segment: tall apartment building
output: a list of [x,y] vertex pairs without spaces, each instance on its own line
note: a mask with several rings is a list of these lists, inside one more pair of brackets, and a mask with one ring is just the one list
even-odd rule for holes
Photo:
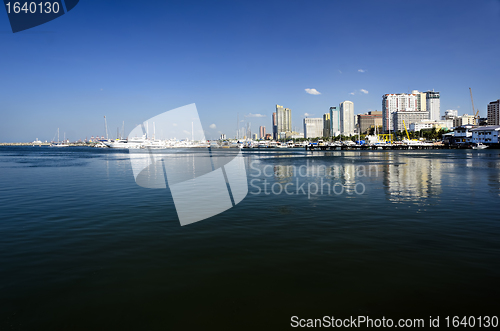
[[500,125],[500,99],[498,99],[498,100],[490,102],[487,107],[487,121],[488,125]]
[[431,91],[427,91],[426,94],[426,102],[427,110],[429,113],[429,119],[435,121],[439,121],[440,119],[440,96],[439,92]]
[[[440,118],[440,105],[439,92],[430,91],[426,92],[420,92],[417,90],[413,90],[411,94],[402,93],[400,94],[386,94],[382,96],[382,115],[383,121],[382,125],[384,131],[391,131],[398,130],[399,124],[395,124],[393,121],[394,114],[400,112],[418,112],[423,114],[402,115],[398,117],[401,119],[405,116],[408,120],[420,118],[425,119],[430,119],[438,121]],[[427,116],[422,113],[427,113]],[[412,123],[407,123],[407,126]],[[431,119],[431,112],[433,117]]]
[[382,123],[384,131],[394,131],[394,125],[392,117],[395,112],[410,111],[417,111],[418,102],[417,101],[417,96],[414,94],[409,94],[404,93],[400,94],[386,94],[382,96],[382,113],[383,123]]
[[330,115],[329,113],[325,113],[323,116],[323,137],[331,137],[331,133],[330,126],[331,124]]
[[273,132],[272,139],[277,140],[277,133],[276,116],[276,112],[273,112],[272,117],[272,124]]
[[340,108],[338,107],[330,107],[330,113],[329,111],[330,117],[330,136],[336,136],[340,135],[341,128],[340,121]]
[[417,90],[412,90],[411,94],[415,95],[417,100],[416,111],[428,111],[427,106],[427,101],[426,92],[420,92]]
[[347,135],[345,136],[353,135],[355,127],[354,126],[354,109],[353,102],[349,101],[345,101],[341,103],[340,104],[340,130],[342,135]]
[[259,129],[259,137],[260,139],[264,139],[266,135],[266,133],[265,126],[260,126]]
[[284,106],[276,105],[276,118],[277,132],[278,138],[283,134],[287,132],[291,132],[292,131],[291,110],[287,108],[282,107]]
[[304,138],[315,138],[322,137],[323,135],[323,118],[304,118]]

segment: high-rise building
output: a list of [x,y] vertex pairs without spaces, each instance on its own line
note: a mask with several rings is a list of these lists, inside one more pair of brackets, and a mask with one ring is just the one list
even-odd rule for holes
[[426,104],[427,110],[429,113],[429,119],[435,121],[439,121],[440,117],[440,96],[439,92],[431,91],[427,91],[426,94]]
[[340,118],[341,134],[346,136],[353,135],[354,133],[354,109],[353,102],[349,101],[345,101],[340,104]]
[[341,128],[340,123],[340,108],[338,107],[330,107],[330,136],[336,136],[340,135]]
[[304,118],[304,138],[315,138],[322,137],[323,135],[323,118]]
[[[364,133],[368,132],[371,128],[379,127],[382,126],[382,111],[371,111],[367,113],[369,114],[361,114],[357,115],[359,129],[360,133]],[[380,127],[378,130],[380,131]]]
[[276,116],[277,134],[279,138],[282,134],[286,134],[286,132],[290,132],[292,131],[291,110],[287,108],[282,107],[284,106],[276,105]]
[[382,96],[382,107],[383,129],[385,131],[394,131],[394,123],[392,123],[392,117],[395,112],[408,111],[417,111],[418,104],[417,95],[415,94],[410,94],[402,93],[400,94],[386,94]]
[[259,137],[260,139],[264,139],[266,135],[266,133],[265,126],[260,126],[259,129]]
[[416,107],[416,111],[427,111],[427,103],[426,98],[427,100],[426,93],[427,92],[420,92],[417,90],[412,90],[412,94],[416,96],[417,103]]
[[[413,90],[411,94],[402,93],[400,94],[386,94],[382,96],[382,105],[383,131],[391,131],[398,130],[399,125],[392,122],[393,121],[394,113],[399,112],[411,112],[428,113],[428,115],[420,114],[406,116],[401,114],[400,118],[405,117],[409,120],[413,118],[422,118],[429,119],[431,111],[434,118],[431,120],[439,121],[440,107],[439,92],[430,91],[426,92],[420,92],[417,90]],[[411,121],[407,126],[412,123]]]
[[500,125],[500,99],[498,99],[498,100],[490,102],[487,107],[487,121],[488,125]]
[[329,137],[331,136],[330,127],[331,124],[330,115],[329,113],[325,113],[323,116],[323,137]]
[[277,140],[277,127],[276,116],[276,112],[273,112],[272,119],[272,124],[273,132],[272,139]]

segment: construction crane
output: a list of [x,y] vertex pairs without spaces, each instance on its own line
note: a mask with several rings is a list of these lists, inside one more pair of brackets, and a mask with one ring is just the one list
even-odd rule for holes
[[409,142],[410,140],[410,139],[405,123],[404,119],[403,122],[403,123],[405,130],[408,140]]
[[[477,109],[477,111],[474,116],[475,121],[476,123],[474,124],[479,125],[479,119],[480,121],[479,113],[479,109]],[[469,88],[470,92],[472,107],[472,113],[474,114],[475,109],[474,106],[472,93],[471,88]]]

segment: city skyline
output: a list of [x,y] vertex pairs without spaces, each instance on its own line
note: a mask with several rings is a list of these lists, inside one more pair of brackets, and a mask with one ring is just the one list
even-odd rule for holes
[[[232,138],[236,132],[235,120],[252,123],[253,133],[261,126],[269,127],[276,103],[293,109],[291,129],[301,128],[306,113],[311,117],[319,117],[344,100],[351,100],[356,105],[354,115],[382,109],[380,97],[385,94],[435,90],[441,93],[441,117],[448,108],[458,110],[459,114],[473,114],[468,88],[472,88],[475,106],[481,117],[487,117],[487,104],[500,98],[498,88],[500,37],[496,24],[500,17],[500,2],[486,0],[473,3],[466,1],[422,1],[421,6],[393,1],[315,2],[260,2],[244,3],[222,2],[142,3],[122,1],[118,10],[114,3],[103,2],[97,11],[89,2],[81,2],[74,10],[58,19],[32,29],[13,34],[6,15],[0,15],[0,39],[4,48],[0,65],[2,75],[0,105],[3,119],[0,123],[0,142],[51,140],[59,127],[70,141],[105,135],[104,118],[106,115],[111,138],[125,124],[125,135],[139,123],[155,114],[196,102],[207,139],[217,139],[222,133]],[[384,20],[379,17],[397,17],[403,11],[406,19],[395,27],[394,20]],[[281,26],[273,23],[276,16],[285,17],[295,23]],[[406,40],[394,50],[387,46],[399,39]],[[336,13],[336,24],[331,24],[332,13]],[[339,53],[340,46],[349,51]]]

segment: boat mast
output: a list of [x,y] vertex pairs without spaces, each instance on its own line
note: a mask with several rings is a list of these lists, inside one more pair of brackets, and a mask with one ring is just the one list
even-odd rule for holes
[[105,122],[105,128],[106,136],[106,140],[108,140],[108,134],[107,123],[106,116],[104,116]]

